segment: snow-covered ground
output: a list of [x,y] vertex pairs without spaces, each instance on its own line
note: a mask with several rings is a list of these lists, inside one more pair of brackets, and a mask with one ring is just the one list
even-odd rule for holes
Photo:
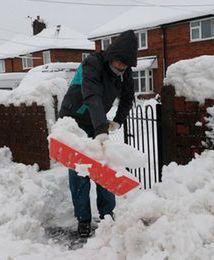
[[[56,244],[45,236],[44,227],[51,226],[75,226],[76,222],[73,216],[73,209],[68,186],[67,171],[64,167],[56,166],[48,171],[38,172],[36,166],[28,166],[11,162],[11,152],[6,148],[0,148],[0,260],[7,260],[68,260],[73,259],[96,260],[100,259],[119,260],[136,260],[140,259],[147,260],[212,260],[214,256],[214,188],[214,151],[207,151],[202,154],[185,166],[179,166],[173,163],[163,169],[163,183],[156,184],[151,191],[136,190],[117,200],[116,217],[115,223],[109,217],[100,223],[94,237],[89,239],[84,248],[74,251],[70,251],[66,248]],[[93,216],[97,216],[95,205],[95,190],[93,185],[91,193]]]

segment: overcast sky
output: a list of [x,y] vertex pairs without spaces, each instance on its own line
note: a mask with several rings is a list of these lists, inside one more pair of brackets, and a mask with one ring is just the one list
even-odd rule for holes
[[[59,4],[53,4],[37,2],[31,2],[27,0],[0,0],[0,39],[6,39],[11,38],[17,33],[23,33],[28,35],[32,34],[31,20],[26,17],[29,16],[35,18],[39,15],[47,22],[49,26],[60,24],[68,26],[81,32],[89,33],[91,31],[107,22],[111,19],[115,17],[128,9],[127,7],[104,7],[86,6],[82,6]],[[115,1],[112,0],[99,0],[99,1],[111,3]],[[85,0],[85,2],[95,2],[95,0]],[[120,0],[117,0],[117,3],[120,2]],[[121,0],[121,4],[122,3],[125,2]],[[78,0],[75,2],[79,2]]]

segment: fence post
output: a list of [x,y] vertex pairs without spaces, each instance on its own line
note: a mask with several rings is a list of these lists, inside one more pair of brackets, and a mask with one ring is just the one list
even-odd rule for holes
[[56,95],[54,95],[52,96],[53,100],[53,103],[55,116],[55,120],[56,122],[59,116],[58,115],[58,99]]
[[128,144],[128,128],[127,124],[128,116],[125,120],[123,125],[124,129],[124,143]]
[[162,180],[162,174],[163,162],[163,158],[162,154],[163,152],[162,135],[162,123],[161,106],[162,106],[161,104],[157,104],[156,106],[156,110],[157,126],[157,140],[158,156],[158,178],[160,183]]
[[161,100],[162,104],[161,109],[162,118],[161,116],[162,134],[162,152],[163,164],[166,165],[173,161],[176,161],[176,131],[175,116],[174,103],[175,95],[175,91],[174,87],[170,86],[163,86],[161,93]]

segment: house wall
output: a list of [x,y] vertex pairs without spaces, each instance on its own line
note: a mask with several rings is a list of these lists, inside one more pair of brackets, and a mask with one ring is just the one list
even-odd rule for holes
[[95,40],[95,48],[97,52],[101,51],[101,40],[97,40],[96,42]]
[[82,60],[82,53],[89,53],[94,51],[86,50],[74,50],[60,49],[56,49],[51,51],[51,58],[53,62],[59,62],[57,61],[64,62],[81,62]]
[[13,60],[11,59],[6,59],[5,62],[5,72],[12,72],[13,70]]
[[[43,53],[41,52],[36,52],[34,53],[33,54],[33,59],[34,57],[33,63],[33,67],[34,67],[38,66],[43,65]],[[30,70],[28,69],[29,70],[24,70],[26,71]]]
[[[158,92],[160,94],[162,86],[163,86],[163,77],[164,73],[163,60],[163,47],[162,34],[162,30],[158,28],[159,29],[156,29],[148,31],[148,47],[147,49],[139,50],[138,53],[138,57],[156,56],[157,58],[158,64],[158,68],[153,70],[153,77],[154,91],[157,95]],[[142,97],[146,97],[148,96],[144,96]],[[151,94],[150,96],[147,97],[151,97]]]
[[11,72],[25,72],[22,67],[22,60],[19,58],[15,58],[11,59],[6,59],[5,62],[5,71],[6,73]]
[[[51,51],[51,61],[54,62],[81,62],[82,60],[82,53],[89,53],[94,51],[92,50],[77,50],[59,49],[54,49],[49,51]],[[6,72],[26,72],[30,70],[28,69],[23,70],[22,63],[22,59],[20,58],[14,58],[12,59],[7,59],[5,60],[5,64]],[[33,53],[33,57],[37,59],[34,59],[33,61],[33,67],[40,66],[38,65],[43,65],[43,52],[41,51],[39,52],[37,52]]]
[[180,60],[193,58],[198,56],[205,55],[213,55],[214,53],[214,39],[210,40],[204,40],[196,42],[191,42],[190,39],[190,26],[188,22],[187,23],[179,24],[166,28],[167,47],[168,65],[172,64]]
[[[138,57],[157,56],[158,62],[158,68],[153,70],[153,74],[154,90],[155,94],[160,94],[161,90],[163,86],[163,81],[166,69],[170,65],[180,60],[188,59],[203,55],[214,55],[214,39],[210,40],[204,40],[196,42],[191,42],[190,37],[190,21],[186,21],[186,22],[168,25],[164,25],[164,29],[159,27],[148,31],[148,49],[138,50]],[[96,47],[96,51],[101,51],[101,40],[95,41]],[[148,98],[152,96],[151,95],[140,95],[144,98]],[[165,38],[165,61],[164,58],[164,36]],[[165,34],[163,33],[165,29]]]

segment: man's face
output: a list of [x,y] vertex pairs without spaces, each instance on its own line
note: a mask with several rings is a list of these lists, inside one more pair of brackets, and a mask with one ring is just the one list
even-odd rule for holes
[[128,66],[120,61],[114,60],[110,62],[111,66],[112,66],[117,70],[122,73],[126,70]]

